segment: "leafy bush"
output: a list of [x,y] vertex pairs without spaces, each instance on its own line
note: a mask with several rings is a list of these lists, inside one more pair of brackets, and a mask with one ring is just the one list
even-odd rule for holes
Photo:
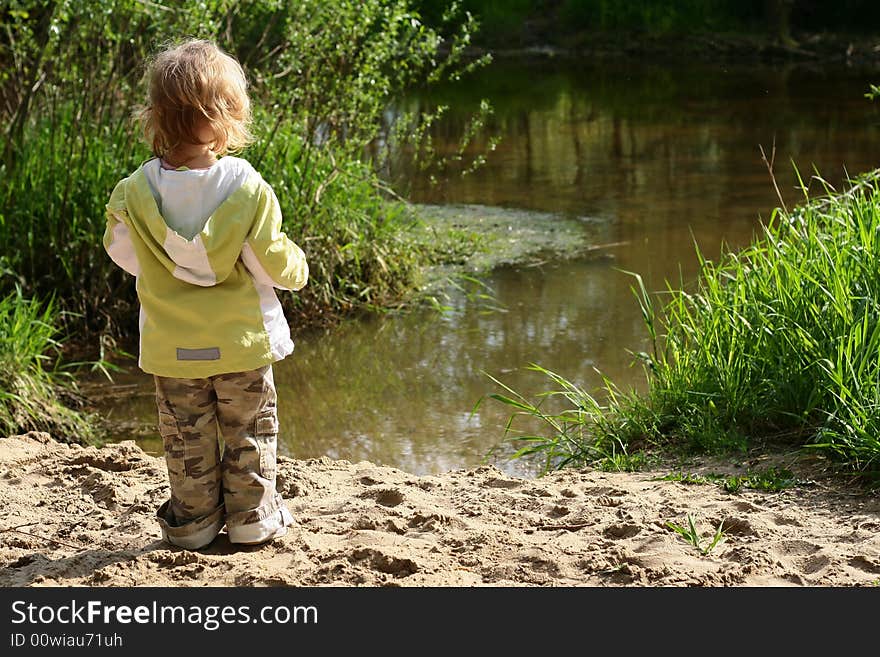
[[314,275],[312,285],[292,303],[300,321],[390,302],[414,285],[418,264],[431,258],[430,250],[404,248],[404,231],[411,220],[370,167],[370,145],[381,140],[376,156],[393,147],[383,112],[391,100],[405,89],[456,75],[480,62],[463,62],[462,50],[477,24],[467,17],[442,33],[423,24],[408,0],[302,0],[298,2],[210,0],[188,3],[99,0],[85,4],[76,0],[21,0],[4,5],[0,40],[0,118],[4,123],[0,169],[0,240],[4,244],[0,293],[16,284],[35,296],[54,295],[61,308],[76,311],[78,326],[93,332],[134,333],[133,282],[113,266],[100,247],[105,204],[113,185],[150,156],[128,116],[146,92],[140,80],[144,61],[163,41],[188,36],[211,38],[241,60],[252,82],[258,142],[244,154],[278,191],[288,233],[306,249]]

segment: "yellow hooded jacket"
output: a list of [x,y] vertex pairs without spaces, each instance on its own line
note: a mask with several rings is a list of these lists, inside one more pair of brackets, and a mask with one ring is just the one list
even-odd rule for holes
[[201,232],[189,241],[170,228],[162,217],[143,168],[146,163],[116,185],[107,204],[107,224],[103,240],[104,248],[115,263],[136,278],[136,288],[140,304],[140,344],[139,365],[145,372],[176,378],[204,378],[218,374],[251,370],[279,360],[293,352],[290,331],[274,289],[300,290],[308,280],[308,266],[303,251],[282,232],[280,206],[272,189],[252,167],[243,183],[209,216]]

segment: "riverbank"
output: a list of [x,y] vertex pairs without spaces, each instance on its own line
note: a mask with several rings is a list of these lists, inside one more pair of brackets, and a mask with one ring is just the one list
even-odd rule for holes
[[796,35],[796,41],[787,44],[766,35],[741,33],[703,32],[684,34],[654,34],[641,31],[604,32],[594,31],[578,31],[554,36],[551,32],[534,31],[512,46],[475,46],[468,51],[471,57],[477,57],[489,52],[494,56],[503,58],[528,56],[565,57],[604,61],[626,60],[663,62],[698,61],[735,64],[752,63],[812,65],[822,66],[841,65],[880,66],[880,34],[801,33]]
[[[792,1],[744,4],[731,1],[706,3],[674,3],[651,0],[623,3],[595,2],[588,0],[519,1],[514,3],[500,3],[483,0],[466,0],[463,5],[479,22],[480,28],[472,40],[472,54],[515,55],[532,54],[577,56],[604,59],[632,58],[655,61],[671,60],[780,63],[812,60],[823,64],[880,62],[880,13],[875,4],[865,1],[852,3],[843,11],[825,3]],[[427,24],[440,24],[442,13],[438,2],[419,0]]]
[[[772,458],[796,471],[802,485],[777,493],[744,490],[734,495],[714,486],[656,480],[668,470],[623,473],[575,470],[555,472],[537,480],[514,479],[490,467],[420,477],[366,462],[279,459],[278,486],[298,523],[285,537],[265,546],[235,549],[222,534],[206,549],[194,553],[162,544],[153,512],[169,493],[163,460],[149,456],[131,442],[98,448],[63,444],[45,433],[0,438],[0,585],[5,586],[577,586],[722,586],[783,585],[876,586],[880,579],[880,500],[825,475],[821,464],[782,454]],[[667,522],[686,524],[686,515],[693,514],[700,532],[710,538],[718,524],[723,522],[723,540],[706,555],[670,529]],[[695,470],[746,467],[706,461]]]

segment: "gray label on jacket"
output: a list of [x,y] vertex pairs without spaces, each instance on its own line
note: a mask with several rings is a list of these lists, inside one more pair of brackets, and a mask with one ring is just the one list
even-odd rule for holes
[[178,361],[193,360],[220,360],[220,351],[218,347],[210,347],[212,348],[193,349],[177,348],[176,351]]

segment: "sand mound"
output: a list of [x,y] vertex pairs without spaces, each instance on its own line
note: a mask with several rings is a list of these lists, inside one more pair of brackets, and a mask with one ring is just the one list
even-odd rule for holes
[[[235,548],[222,533],[207,549],[193,553],[163,544],[152,514],[168,493],[164,462],[146,454],[131,442],[99,448],[60,444],[47,434],[33,433],[0,440],[0,585],[200,586],[205,585],[405,585],[426,586],[477,585],[868,585],[880,583],[880,500],[875,496],[815,484],[778,493],[744,492],[730,494],[713,485],[692,485],[656,480],[657,473],[558,472],[537,480],[515,479],[492,467],[421,477],[364,462],[280,459],[278,484],[300,526],[268,546]],[[706,537],[724,520],[725,540],[706,556],[667,527],[668,520],[683,524],[688,512],[698,519],[697,528]]]

